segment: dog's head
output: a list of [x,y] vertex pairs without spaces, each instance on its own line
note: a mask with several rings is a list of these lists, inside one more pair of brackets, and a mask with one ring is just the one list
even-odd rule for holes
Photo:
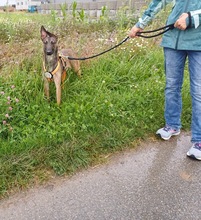
[[44,47],[44,53],[47,55],[52,55],[53,53],[57,53],[58,48],[57,45],[57,40],[58,40],[57,36],[47,31],[44,27],[45,26],[41,26],[41,39],[43,43]]

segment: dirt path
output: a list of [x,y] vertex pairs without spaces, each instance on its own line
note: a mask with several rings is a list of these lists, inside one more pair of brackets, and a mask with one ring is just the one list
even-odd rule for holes
[[168,141],[149,141],[141,144],[138,148],[118,154],[111,158],[107,164],[81,172],[71,178],[52,181],[45,185],[14,196],[11,198],[0,202],[0,220],[53,220],[57,219],[62,220],[139,220],[164,220],[174,219],[181,220],[196,220],[200,219],[201,213],[200,197],[201,175],[201,165],[199,161],[192,160],[186,157],[186,153],[190,145],[190,134],[183,132],[179,137],[175,137]]

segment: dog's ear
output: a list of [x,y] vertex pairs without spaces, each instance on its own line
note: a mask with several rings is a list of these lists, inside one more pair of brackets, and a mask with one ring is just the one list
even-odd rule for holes
[[43,27],[45,26],[41,26],[41,32],[40,30],[41,34],[41,39],[43,40],[46,36],[47,38],[47,32],[45,28]]
[[48,36],[54,39],[54,43],[56,43],[58,39],[57,36],[47,31],[44,27],[45,26],[41,26],[41,39],[43,40]]

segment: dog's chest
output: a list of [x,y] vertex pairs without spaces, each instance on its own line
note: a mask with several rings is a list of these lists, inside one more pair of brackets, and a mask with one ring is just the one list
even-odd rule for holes
[[45,63],[47,71],[52,72],[55,68],[55,66],[57,62],[54,62],[58,60],[57,59],[56,60],[54,56],[46,56],[46,62]]

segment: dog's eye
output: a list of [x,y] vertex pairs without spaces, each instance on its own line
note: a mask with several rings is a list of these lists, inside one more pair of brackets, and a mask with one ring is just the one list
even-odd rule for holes
[[51,37],[50,40],[51,44],[55,44],[56,43],[56,39],[53,37]]

